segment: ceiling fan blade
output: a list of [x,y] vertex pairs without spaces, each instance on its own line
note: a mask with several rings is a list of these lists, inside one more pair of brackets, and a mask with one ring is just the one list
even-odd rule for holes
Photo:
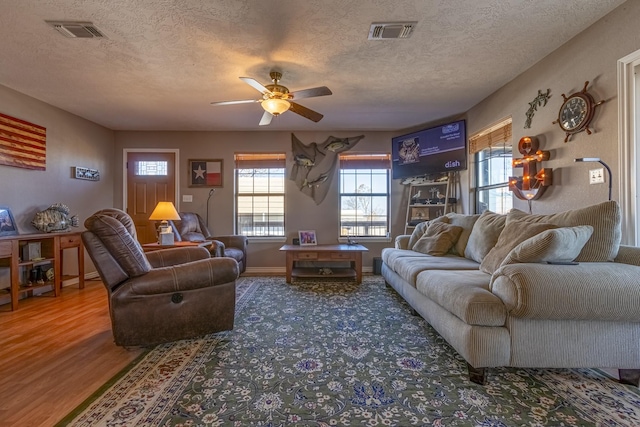
[[317,112],[289,100],[290,104],[289,112],[291,111],[306,118],[315,122],[319,122],[323,117],[323,115]]
[[267,94],[272,95],[272,92],[263,85],[254,79],[249,77],[241,77],[239,78],[260,92],[265,95]]
[[298,99],[321,96],[332,95],[331,90],[325,86],[321,86],[323,87],[318,87],[301,90],[293,92],[289,95],[293,95],[293,99]]
[[261,119],[259,124],[260,126],[269,125],[271,122],[274,116],[270,113],[267,111],[265,111]]
[[215,102],[211,102],[211,105],[230,105],[237,104],[252,103],[259,102],[262,100],[238,100],[234,101],[227,101]]

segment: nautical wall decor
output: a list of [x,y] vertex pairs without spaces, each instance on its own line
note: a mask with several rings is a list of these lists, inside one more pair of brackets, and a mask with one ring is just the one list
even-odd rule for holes
[[518,199],[531,201],[541,197],[547,187],[552,184],[552,169],[548,168],[542,168],[539,172],[537,165],[543,161],[549,160],[551,152],[539,150],[539,143],[536,137],[525,136],[521,138],[518,144],[518,150],[524,156],[521,158],[514,158],[512,161],[513,168],[523,168],[523,173],[521,177],[509,177],[509,189]]
[[547,105],[548,100],[551,96],[550,93],[550,89],[546,89],[548,90],[544,93],[540,90],[538,90],[538,94],[533,101],[529,103],[529,108],[526,114],[527,119],[526,119],[524,127],[526,129],[531,128],[531,123],[535,112],[539,106],[543,107]]
[[604,103],[604,100],[596,102],[591,94],[586,91],[590,81],[586,81],[581,92],[576,92],[568,96],[562,94],[564,101],[560,108],[557,119],[551,124],[558,124],[565,133],[565,137],[564,142],[566,143],[572,135],[584,131],[589,135],[593,132],[588,127],[594,116],[596,107]]
[[338,157],[339,153],[349,150],[355,146],[365,135],[362,135],[354,137],[340,138],[329,136],[324,142],[320,143],[313,142],[308,145],[304,144],[292,134],[292,152],[294,161],[289,178],[291,180],[295,181],[300,191],[312,198],[318,206],[323,201],[328,192],[330,183],[338,163]]

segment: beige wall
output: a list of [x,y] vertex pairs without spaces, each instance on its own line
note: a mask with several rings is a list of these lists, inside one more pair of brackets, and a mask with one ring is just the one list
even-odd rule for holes
[[[640,33],[636,25],[640,20],[640,2],[632,0],[627,2],[542,60],[470,110],[467,115],[469,135],[509,115],[513,116],[514,157],[517,152],[517,142],[521,137],[529,135],[537,136],[541,143],[541,149],[551,151],[551,159],[543,165],[553,169],[553,186],[537,201],[532,202],[533,213],[555,212],[589,205],[607,199],[608,184],[588,185],[588,170],[600,167],[598,163],[574,163],[574,158],[585,157],[599,157],[611,167],[613,174],[613,199],[618,200],[619,171],[618,162],[618,151],[617,61],[640,48]],[[563,102],[562,93],[567,95],[582,90],[585,81],[590,81],[589,90],[597,102],[605,98],[605,103],[597,108],[592,124],[593,133],[589,135],[584,132],[574,135],[567,143],[563,142],[565,135],[554,121]],[[551,97],[546,107],[539,107],[533,118],[531,129],[524,129],[525,114],[539,90],[545,91],[551,89]],[[514,206],[527,212],[526,202],[515,199]]]
[[[232,234],[234,227],[234,152],[283,152],[287,154],[287,171],[291,170],[291,132],[120,132],[116,134],[116,160],[115,197],[117,207],[123,207],[123,190],[122,157],[125,149],[145,148],[178,149],[180,158],[179,171],[180,177],[179,198],[180,210],[195,212],[206,218],[206,202],[209,192],[208,188],[188,188],[188,180],[187,160],[195,158],[223,158],[224,187],[216,190],[210,201],[209,212],[209,225],[215,234]],[[322,244],[337,243],[339,231],[339,200],[337,174],[333,178],[332,188],[323,202],[319,206],[310,198],[300,192],[293,181],[286,179],[285,222],[287,242],[297,235],[298,230],[313,229],[317,232],[318,242]],[[266,242],[252,241],[249,246],[248,265],[249,269],[284,269],[284,254],[277,250],[284,242]],[[333,133],[335,137],[366,136],[349,152],[389,152],[393,133],[381,132],[354,132]],[[392,215],[394,219],[392,235],[403,233],[404,213],[403,204],[398,202],[404,196],[403,187],[399,181],[392,181]],[[363,258],[364,267],[372,267],[372,257],[379,256],[382,248],[389,246],[388,242],[366,243],[369,251]],[[295,132],[296,137],[306,144],[325,141],[332,133]],[[193,202],[181,202],[183,195],[193,195]]]
[[[81,223],[96,210],[113,204],[113,159],[114,133],[110,130],[3,86],[0,86],[0,113],[28,121],[46,128],[47,136],[46,171],[39,171],[0,165],[0,205],[10,208],[17,223],[20,234],[38,232],[30,223],[36,213],[55,203],[65,203],[70,209],[72,214],[77,214]],[[97,182],[73,179],[71,173],[73,165],[97,169],[101,172],[101,180]],[[75,250],[69,250],[69,255],[65,257],[65,273],[72,273],[77,261]],[[0,269],[0,287],[8,286],[8,269]],[[93,270],[93,266],[87,258],[87,269]]]

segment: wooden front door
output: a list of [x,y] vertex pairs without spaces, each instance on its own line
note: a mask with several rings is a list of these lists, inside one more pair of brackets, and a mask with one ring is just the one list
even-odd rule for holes
[[175,152],[127,152],[127,212],[133,219],[136,229],[138,241],[143,244],[157,241],[155,222],[148,219],[159,201],[172,201],[175,205],[176,199],[175,176],[176,172],[175,161]]

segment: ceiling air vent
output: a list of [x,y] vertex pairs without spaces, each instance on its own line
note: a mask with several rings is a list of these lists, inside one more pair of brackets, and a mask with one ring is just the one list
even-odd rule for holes
[[369,40],[403,39],[409,38],[411,35],[417,23],[416,20],[412,22],[402,22],[372,23],[370,29],[368,37]]
[[73,38],[107,38],[93,23],[89,22],[61,21],[44,21],[66,37]]

